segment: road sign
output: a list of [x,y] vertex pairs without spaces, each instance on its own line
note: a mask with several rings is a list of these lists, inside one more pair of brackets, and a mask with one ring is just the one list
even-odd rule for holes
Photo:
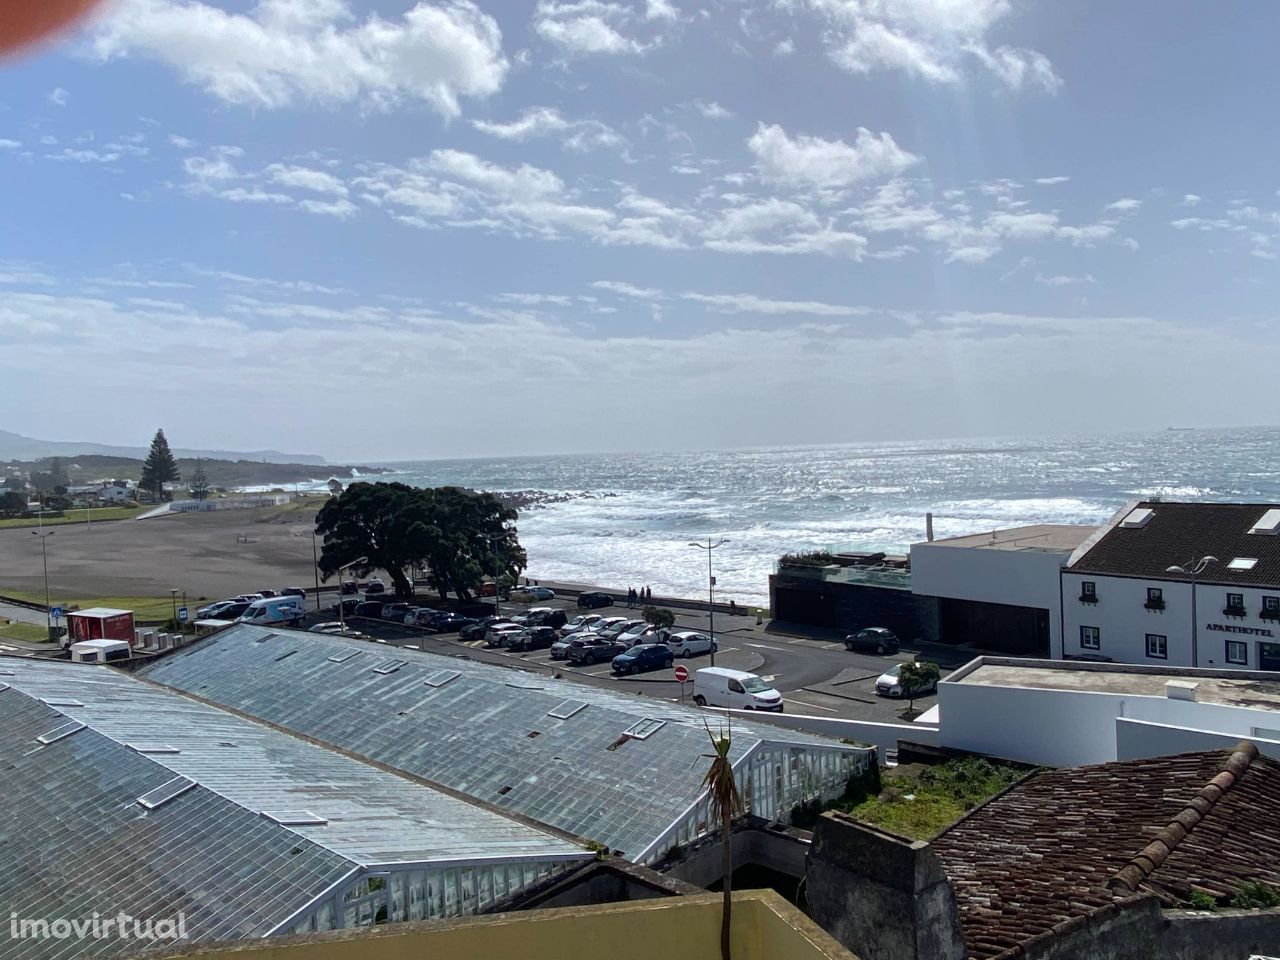
[[188,618],[188,607],[180,607],[177,612],[178,616],[178,620],[181,624],[187,622]]
[[674,677],[676,681],[683,683],[689,679],[689,671],[687,667],[683,665],[676,665],[674,672]]
[[52,618],[56,619],[64,617],[64,608],[57,606],[53,606],[49,611]]

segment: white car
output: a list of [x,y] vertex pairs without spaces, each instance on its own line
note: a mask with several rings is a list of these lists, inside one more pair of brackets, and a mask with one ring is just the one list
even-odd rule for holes
[[676,631],[668,633],[662,642],[672,650],[674,656],[688,658],[695,655],[708,653],[719,648],[709,636],[695,631]]
[[639,643],[648,642],[656,642],[656,636],[658,632],[658,628],[646,623],[642,622],[620,634],[617,639],[629,648]]
[[604,619],[602,615],[594,614],[584,614],[576,616],[564,624],[559,631],[560,636],[564,637],[577,632],[587,629],[600,622]]
[[606,630],[617,627],[621,624],[626,623],[626,618],[620,617],[602,617],[587,626],[570,630],[568,623],[561,630],[561,637],[571,637],[585,632],[600,633]]
[[[875,691],[877,695],[895,698],[900,698],[904,695],[900,679],[901,671],[903,664],[899,663],[881,675],[875,682]],[[927,687],[915,691],[917,697],[923,696],[936,691],[936,682]]]
[[516,623],[502,623],[491,626],[485,634],[485,646],[490,647],[504,647],[509,638],[524,631],[524,627]]

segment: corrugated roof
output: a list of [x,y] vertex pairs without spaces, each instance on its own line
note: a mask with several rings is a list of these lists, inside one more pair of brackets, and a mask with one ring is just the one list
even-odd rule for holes
[[[283,630],[265,644],[254,641],[270,631],[242,624],[144,667],[143,675],[405,771],[637,857],[699,800],[709,745],[702,712],[659,701],[460,659],[407,650],[390,651],[361,640]],[[732,758],[735,763],[766,742],[817,750],[861,751],[833,740],[735,719]],[[645,719],[666,721],[641,739],[626,732]],[[445,669],[460,676],[439,687],[428,683]],[[406,662],[391,674],[376,672],[389,658]],[[586,704],[572,711],[561,709],[570,700]],[[282,662],[276,658],[290,648],[299,652]]]
[[354,863],[372,867],[408,862],[588,856],[585,851],[566,840],[305,741],[111,669],[10,658],[4,662],[12,692],[0,693],[0,714],[23,694],[49,702],[78,704],[53,708],[57,714],[81,723],[142,757],[172,778],[184,777],[253,813],[306,810],[326,822],[294,825],[291,831]]
[[[1073,572],[1172,580],[1187,580],[1186,575],[1166,573],[1168,566],[1194,565],[1204,556],[1216,557],[1195,580],[1200,583],[1247,586],[1280,587],[1280,535],[1249,532],[1276,504],[1186,503],[1146,501],[1126,506],[1096,538],[1074,556],[1067,569]],[[1124,520],[1138,510],[1151,510],[1151,515],[1141,526],[1123,527]],[[1254,558],[1258,562],[1247,569],[1234,569],[1228,566],[1236,558]]]

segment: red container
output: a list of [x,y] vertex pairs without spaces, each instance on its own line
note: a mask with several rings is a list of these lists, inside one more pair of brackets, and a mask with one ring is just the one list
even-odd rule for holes
[[93,608],[85,610],[68,612],[66,616],[70,642],[98,639],[126,640],[131,646],[136,646],[136,640],[133,612],[107,608]]

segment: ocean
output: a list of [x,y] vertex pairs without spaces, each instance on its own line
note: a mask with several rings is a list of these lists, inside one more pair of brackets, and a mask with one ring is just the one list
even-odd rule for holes
[[747,604],[767,603],[767,578],[780,554],[808,549],[869,549],[899,552],[925,536],[925,513],[933,512],[935,536],[944,537],[1040,522],[1095,524],[1105,520],[1128,500],[1141,497],[1237,501],[1280,500],[1280,429],[1170,430],[1146,434],[851,444],[682,453],[606,454],[431,461],[395,464],[391,479],[422,486],[453,484],[494,491],[536,490],[579,497],[522,511],[518,527],[529,557],[529,577],[616,586],[650,586],[656,594],[703,597],[707,587],[707,554],[688,545],[694,539],[727,538],[712,554],[718,596]]

